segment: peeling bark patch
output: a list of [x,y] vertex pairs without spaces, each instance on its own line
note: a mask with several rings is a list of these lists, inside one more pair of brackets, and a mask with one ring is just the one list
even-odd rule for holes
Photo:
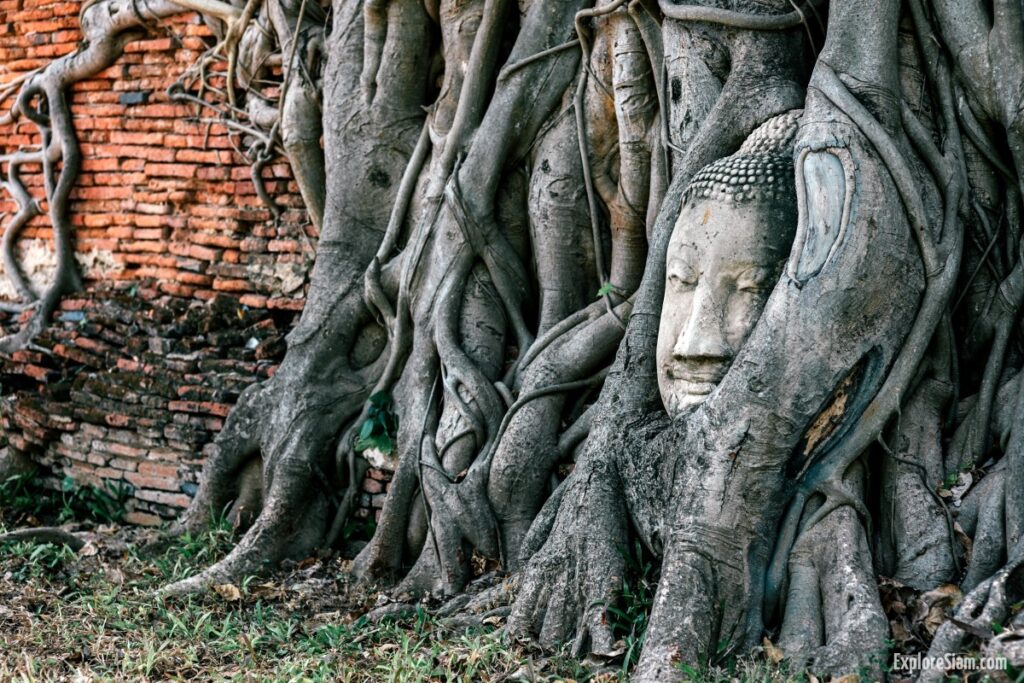
[[813,452],[815,448],[829,437],[841,423],[845,415],[850,396],[854,393],[856,381],[856,373],[851,373],[841,383],[827,408],[819,414],[807,432],[803,453],[804,457]]

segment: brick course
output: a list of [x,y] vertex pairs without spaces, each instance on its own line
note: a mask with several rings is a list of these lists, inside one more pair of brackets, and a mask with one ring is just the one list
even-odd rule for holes
[[[262,175],[283,212],[277,221],[259,200],[240,149],[245,142],[195,108],[171,102],[165,91],[212,41],[209,30],[194,13],[166,23],[167,31],[127,45],[124,56],[92,79],[75,85],[68,94],[83,155],[82,171],[72,195],[71,216],[86,293],[66,299],[53,325],[38,339],[36,348],[0,359],[2,441],[46,466],[54,483],[67,473],[82,481],[119,480],[131,486],[128,521],[150,524],[177,515],[192,495],[205,452],[242,388],[272,375],[284,351],[283,337],[303,305],[316,231],[309,221],[287,163],[268,164]],[[0,89],[17,76],[74,50],[80,37],[77,26],[79,1],[0,0]],[[32,220],[20,236],[21,254],[35,259],[26,269],[35,282],[45,282],[51,225],[45,214]],[[26,122],[0,128],[0,155],[40,140],[34,125]],[[389,475],[373,470],[366,483],[363,518],[379,508]],[[28,166],[23,177],[32,196],[44,200],[42,177]],[[6,193],[0,195],[0,216],[17,208]],[[11,330],[19,321],[0,317],[0,324]]]

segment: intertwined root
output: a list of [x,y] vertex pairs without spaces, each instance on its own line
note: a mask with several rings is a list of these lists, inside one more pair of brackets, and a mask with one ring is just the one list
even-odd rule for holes
[[[1011,615],[1011,610],[1024,596],[1024,557],[1019,544],[1011,556],[1012,560],[996,573],[968,593],[955,611],[955,617],[942,624],[936,633],[927,654],[939,661],[946,661],[946,656],[961,653],[966,639],[971,636],[987,641],[993,638],[997,632],[1007,627],[1007,617]],[[943,668],[923,671],[920,680],[927,683],[944,680],[946,672]],[[1019,612],[1008,626],[1019,629],[1023,622]]]
[[[279,146],[289,158],[320,239],[306,310],[289,339],[288,355],[274,379],[244,392],[207,462],[199,492],[180,529],[198,529],[223,511],[244,534],[229,557],[167,592],[186,593],[262,571],[272,562],[334,541],[361,482],[353,440],[367,422],[371,395],[393,399],[398,465],[376,536],[356,561],[357,574],[414,593],[458,594],[472,578],[474,553],[520,571],[509,630],[552,647],[571,640],[575,653],[611,657],[618,651],[607,617],[622,587],[625,548],[637,539],[661,559],[662,572],[636,680],[663,681],[681,675],[676,661],[704,662],[748,649],[776,625],[784,655],[821,673],[876,672],[886,630],[873,579],[880,569],[922,589],[958,574],[957,528],[934,485],[1002,453],[960,512],[975,545],[962,582],[968,598],[932,643],[934,655],[958,650],[966,633],[985,638],[1021,595],[1020,545],[1024,525],[1024,428],[1024,385],[1009,389],[1024,283],[1019,237],[1024,31],[1019,4],[906,0],[833,2],[819,33],[805,10],[777,0],[756,14],[662,1],[342,0],[332,4],[332,30],[318,1],[249,0],[242,9],[216,0],[97,0],[82,9],[83,48],[19,82],[13,118],[25,116],[40,128],[43,146],[4,158],[18,207],[0,249],[17,291],[33,298],[11,255],[17,232],[37,210],[18,175],[27,163],[42,163],[60,267],[29,325],[0,348],[22,346],[46,321],[62,293],[78,285],[71,257],[67,200],[80,160],[64,92],[73,83],[110,64],[146,22],[192,7],[224,19],[229,106],[212,105],[178,87],[171,96],[226,115],[252,139],[255,174]],[[694,174],[737,149],[756,128],[775,116],[791,125],[805,111],[796,145],[797,245],[760,319],[715,391],[696,409],[669,421],[658,396],[655,352],[669,241]],[[280,63],[284,78],[277,101],[239,97],[264,76],[269,61]],[[461,605],[477,616],[506,608],[507,588]],[[871,489],[878,456],[886,458],[880,494]],[[953,405],[962,386],[978,392],[969,404]],[[572,460],[576,470],[563,482],[556,472]],[[205,83],[206,60],[189,73]],[[947,454],[942,430],[956,431]]]
[[[870,672],[866,677],[872,680],[879,676],[886,661],[887,620],[880,603],[867,532],[856,506],[845,504],[834,506],[823,516],[831,502],[826,500],[820,508],[807,508],[809,526],[805,528],[790,554],[788,586],[778,645],[796,670],[810,669],[821,675],[839,676],[851,672]],[[851,498],[857,500],[863,497],[863,469],[857,466],[846,480]]]
[[561,505],[546,543],[526,564],[520,580],[520,589],[509,619],[509,633],[515,637],[535,638],[545,647],[554,648],[565,642],[572,642],[574,656],[594,655],[611,657],[616,647],[606,610],[616,605],[625,574],[625,551],[629,543],[626,516],[615,474],[607,468],[607,463],[583,462],[566,481]]

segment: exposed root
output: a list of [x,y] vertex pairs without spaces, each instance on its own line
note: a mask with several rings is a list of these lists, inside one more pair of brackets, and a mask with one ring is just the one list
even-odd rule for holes
[[[967,635],[987,639],[995,635],[995,629],[1005,623],[1011,607],[1024,597],[1024,559],[1018,545],[1017,552],[1012,554],[1013,559],[994,575],[984,581],[966,595],[956,610],[954,618],[942,624],[935,635],[928,652],[929,657],[936,657],[938,661],[944,661],[945,656],[962,652],[962,646]],[[942,667],[922,671],[919,681],[926,683],[943,680],[947,672]]]
[[514,637],[534,638],[544,647],[552,648],[566,641],[571,641],[574,657],[590,653],[610,656],[615,650],[615,641],[607,617],[607,608],[615,605],[621,590],[625,569],[623,550],[629,542],[624,509],[616,476],[603,461],[594,458],[579,464],[564,485],[566,489],[556,520],[544,546],[531,558],[522,575],[520,590],[509,619],[508,632]]
[[[398,462],[376,534],[353,565],[359,578],[397,584],[398,594],[454,596],[471,586],[481,557],[519,574],[471,596],[458,596],[438,612],[458,627],[505,618],[510,634],[607,660],[620,655],[608,618],[622,591],[626,545],[638,540],[662,565],[636,681],[669,681],[682,675],[677,663],[712,664],[747,651],[772,631],[793,666],[828,675],[879,674],[887,632],[873,577],[878,570],[922,591],[960,575],[960,546],[969,547],[963,606],[935,637],[933,655],[962,650],[966,634],[985,639],[1024,594],[1020,555],[1024,524],[1024,400],[1018,318],[1024,297],[1024,254],[1020,247],[1024,123],[1019,104],[1024,29],[1017,3],[898,0],[831,2],[828,24],[809,24],[819,2],[776,0],[740,11],[664,1],[338,0],[327,13],[321,0],[95,0],[82,9],[82,48],[0,92],[13,105],[0,122],[28,119],[43,143],[4,157],[7,190],[17,205],[0,244],[2,263],[20,300],[3,308],[33,307],[33,317],[0,350],[23,348],[80,280],[75,268],[68,200],[81,160],[65,95],[70,86],[108,66],[155,22],[188,8],[202,11],[221,37],[169,93],[245,139],[257,194],[276,217],[281,210],[260,173],[280,153],[287,157],[319,238],[307,303],[275,378],[244,392],[209,455],[194,503],[175,531],[198,530],[222,512],[244,536],[227,558],[162,592],[179,596],[262,572],[272,563],[337,542],[366,470],[355,443],[384,393],[390,444]],[[658,335],[670,263],[669,238],[695,200],[686,187],[699,170],[731,153],[773,116],[793,131],[804,107],[795,145],[796,201],[773,207],[769,228],[797,231],[784,276],[770,293],[746,271],[699,324],[734,335],[731,297],[764,296],[704,401],[676,414],[659,397]],[[44,292],[35,292],[16,262],[18,234],[40,210],[22,173],[40,164],[59,268]],[[372,620],[405,614],[411,605],[394,602],[372,613]]]
[[0,544],[20,542],[31,542],[42,544],[64,545],[76,552],[82,549],[87,544],[84,540],[65,530],[58,527],[39,527],[22,529],[0,534]]
[[[874,681],[878,678],[887,659],[886,644],[888,624],[879,599],[868,540],[860,515],[848,505],[834,509],[823,518],[811,513],[799,540],[791,552],[788,594],[778,644],[796,670],[807,669],[820,676],[840,677],[847,674],[856,674]],[[860,478],[863,472],[857,467],[850,479]],[[851,495],[860,496],[862,488],[859,484]]]

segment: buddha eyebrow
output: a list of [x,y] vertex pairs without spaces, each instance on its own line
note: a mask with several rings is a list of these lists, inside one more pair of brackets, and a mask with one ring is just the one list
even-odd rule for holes
[[760,278],[770,278],[773,274],[776,268],[774,263],[766,264],[747,261],[730,264],[725,270],[733,274],[738,278],[745,277],[753,279]]
[[701,260],[698,259],[696,254],[692,253],[685,253],[683,254],[675,254],[668,258],[668,266],[670,267],[675,264],[681,264],[687,267],[692,267]]

